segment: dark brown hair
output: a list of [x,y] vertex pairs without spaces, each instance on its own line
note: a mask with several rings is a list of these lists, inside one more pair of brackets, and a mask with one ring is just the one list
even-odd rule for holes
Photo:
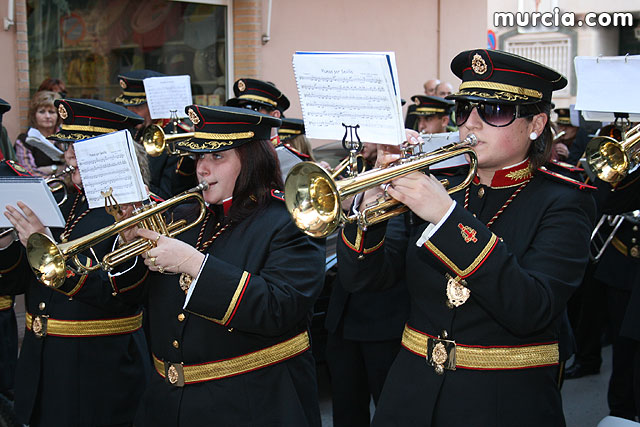
[[[534,115],[542,113],[547,116],[547,121],[542,133],[530,145],[528,154],[531,166],[534,171],[550,161],[552,149],[553,139],[551,128],[550,114],[551,104],[547,102],[539,102],[526,107],[529,112]],[[532,120],[533,116],[527,118],[528,122]]]
[[280,190],[284,188],[279,162],[274,148],[270,140],[257,140],[242,145],[236,149],[241,163],[241,170],[236,181],[233,193],[233,203],[229,212],[229,219],[233,222],[239,222],[265,207],[271,197],[271,190]]

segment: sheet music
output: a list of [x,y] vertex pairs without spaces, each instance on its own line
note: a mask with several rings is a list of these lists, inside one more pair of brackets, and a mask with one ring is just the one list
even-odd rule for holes
[[[26,204],[36,215],[45,226],[50,227],[65,227],[65,220],[48,185],[43,178],[27,177],[0,177],[0,207],[3,213],[6,209],[6,205],[10,205],[19,210],[16,202],[20,201]],[[4,228],[13,226],[4,215],[0,215],[0,227]]]
[[178,76],[152,77],[143,80],[144,87],[151,118],[154,119],[161,119],[170,118],[172,109],[177,112],[178,117],[186,117],[185,111],[185,107],[193,104],[189,75],[182,75]]
[[97,208],[105,206],[105,200],[101,193],[113,189],[113,195],[120,204],[145,200],[147,196],[137,159],[133,140],[128,130],[123,130],[74,143],[74,148],[83,185],[90,209]]
[[297,52],[293,56],[293,64],[305,125],[306,134],[310,138],[341,140],[346,132],[342,124],[355,126],[359,124],[358,134],[362,142],[381,143],[399,145],[406,139],[404,131],[399,87],[394,52],[336,52]]
[[[459,132],[447,132],[445,133],[440,133],[421,135],[423,140],[425,141],[423,145],[423,152],[427,153],[447,145],[460,142]],[[464,165],[469,163],[464,154],[462,154],[455,157],[434,164],[429,167],[432,170],[442,169]]]
[[576,57],[574,61],[578,86],[577,96],[575,109],[581,110],[586,120],[611,121],[615,119],[613,112],[630,113],[630,121],[640,121],[640,105],[637,101],[640,97],[640,85],[636,82],[640,81],[640,55],[634,56],[600,57]]

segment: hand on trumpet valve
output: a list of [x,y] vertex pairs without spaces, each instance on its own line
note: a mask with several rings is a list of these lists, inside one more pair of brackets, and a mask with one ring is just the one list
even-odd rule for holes
[[424,220],[431,223],[438,223],[444,216],[453,202],[442,183],[432,175],[426,175],[420,172],[414,172],[403,177],[392,180],[385,190],[388,195],[405,205],[418,216]]
[[169,273],[186,273],[193,277],[197,276],[205,256],[192,246],[179,240],[162,235],[154,231],[142,228],[137,229],[137,237],[143,237],[151,242],[156,246],[142,254],[146,266],[152,271],[157,271],[162,274]]
[[9,220],[18,234],[18,237],[25,248],[27,245],[27,241],[30,235],[37,232],[45,234],[52,237],[51,232],[47,226],[46,228],[35,214],[27,205],[19,201],[17,203],[18,209],[8,204],[4,213],[5,217]]

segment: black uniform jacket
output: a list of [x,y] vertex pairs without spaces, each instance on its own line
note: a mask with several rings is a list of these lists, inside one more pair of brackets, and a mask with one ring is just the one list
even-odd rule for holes
[[[258,351],[282,342],[307,331],[312,307],[323,286],[325,253],[324,241],[309,238],[294,226],[279,193],[275,193],[266,206],[238,224],[232,224],[217,237],[206,251],[208,255],[187,306],[183,308],[186,296],[179,284],[179,275],[150,273],[139,258],[134,267],[114,278],[114,287],[129,290],[121,294],[121,298],[138,298],[146,290],[152,351],[157,360],[192,365],[224,360]],[[172,386],[158,373],[153,374],[136,419],[136,426],[293,426],[320,425],[314,362],[310,349],[284,361],[241,374],[235,374],[225,378],[187,384],[183,387]],[[201,224],[176,237],[195,247]],[[203,241],[211,238],[218,227],[214,212],[206,222]]]
[[[456,205],[449,217],[427,242],[418,247],[416,243],[428,224],[419,222],[407,231],[404,219],[397,217],[361,232],[354,226],[347,226],[338,247],[338,274],[343,284],[365,285],[370,289],[385,288],[404,276],[411,295],[411,313],[407,326],[432,336],[446,335],[458,344],[477,346],[514,346],[557,342],[563,311],[570,296],[580,283],[588,258],[588,243],[593,221],[595,206],[591,195],[542,172],[532,173],[521,166],[490,187],[474,183],[465,191],[453,194]],[[420,356],[407,350],[404,345],[390,371],[374,419],[374,425],[493,426],[547,426],[564,425],[560,396],[556,384],[557,366],[504,370],[465,369],[445,370],[441,376]],[[465,280],[471,295],[465,303],[456,308],[448,308],[446,274]],[[452,185],[460,183],[462,176],[448,177]],[[519,192],[504,209],[505,203],[519,187]],[[504,207],[489,229],[486,225]],[[525,188],[519,186],[531,177]],[[465,210],[465,194],[469,205]]]
[[[141,329],[131,333],[85,337],[73,337],[49,335],[39,338],[29,328],[25,333],[16,373],[15,396],[15,409],[20,422],[34,426],[92,426],[131,423],[150,369],[144,336]],[[105,272],[97,272],[86,275],[69,275],[61,289],[53,290],[38,282],[27,261],[24,246],[15,241],[0,257],[0,268],[3,272],[0,282],[0,293],[15,294],[24,293],[27,312],[34,316],[45,315],[50,319],[73,321],[118,319],[136,315],[141,311],[140,306],[126,303],[112,296],[109,279]],[[92,209],[77,222],[70,233],[69,240],[75,239],[113,223],[113,218],[102,209]],[[71,223],[89,208],[82,195],[70,194],[68,201],[61,208],[63,215],[68,218],[75,199],[79,197]],[[94,248],[99,257],[111,248],[111,242],[107,242]],[[52,230],[57,242],[61,230]],[[85,256],[80,256],[81,263],[89,263]]]
[[[14,297],[10,295],[2,295],[0,292],[0,394],[13,389],[15,371],[18,353],[18,343],[17,324],[14,309]],[[11,160],[2,160],[0,163],[0,176],[31,176],[31,174],[19,164]],[[1,278],[2,271],[0,271]]]

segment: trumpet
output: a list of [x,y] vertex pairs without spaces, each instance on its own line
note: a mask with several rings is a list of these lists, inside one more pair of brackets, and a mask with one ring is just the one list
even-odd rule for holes
[[608,133],[610,135],[598,136],[590,140],[586,148],[585,154],[588,167],[603,181],[615,183],[620,181],[626,177],[628,173],[640,160],[640,123],[623,134],[615,129],[611,129]]
[[[68,267],[79,274],[86,274],[101,268],[106,271],[111,271],[114,267],[147,251],[155,246],[154,242],[141,238],[132,241],[107,254],[96,265],[86,266],[77,258],[80,253],[113,236],[130,227],[135,225],[155,231],[161,234],[172,238],[202,222],[206,214],[206,206],[200,191],[208,189],[208,183],[204,181],[197,186],[159,204],[150,203],[135,211],[133,216],[120,221],[72,241],[58,244],[47,235],[40,233],[35,233],[30,236],[27,243],[27,259],[38,280],[48,287],[57,288],[63,284],[66,277],[67,262],[71,261],[74,265]],[[197,201],[200,206],[199,216],[190,224],[184,219],[167,223],[162,215],[165,211],[190,199]]]
[[[392,198],[386,198],[371,206],[367,206],[356,215],[345,216],[341,208],[341,202],[351,196],[392,180],[426,168],[431,165],[464,154],[469,154],[470,166],[469,173],[462,183],[447,190],[449,194],[465,188],[471,183],[477,171],[477,157],[472,147],[478,143],[475,135],[471,134],[460,143],[449,144],[431,152],[414,154],[399,160],[385,167],[373,169],[353,177],[335,181],[333,176],[317,164],[310,162],[303,162],[294,166],[288,175],[285,184],[285,204],[296,226],[312,237],[325,237],[333,232],[338,226],[356,222],[360,228],[366,229],[368,225],[380,222],[407,211],[409,209]],[[448,185],[445,180],[442,185]]]
[[[334,180],[345,171],[351,164],[351,160],[350,155],[341,161],[331,172],[331,176]],[[357,165],[358,159],[362,162],[362,170],[357,172],[361,173],[366,171],[366,162],[362,154],[357,154],[355,157]]]
[[166,135],[161,126],[153,124],[145,128],[142,138],[143,145],[147,154],[153,157],[156,157],[160,155],[165,151],[170,155],[179,155],[184,154],[174,148],[169,142],[173,142],[194,137],[194,132],[178,133]]

